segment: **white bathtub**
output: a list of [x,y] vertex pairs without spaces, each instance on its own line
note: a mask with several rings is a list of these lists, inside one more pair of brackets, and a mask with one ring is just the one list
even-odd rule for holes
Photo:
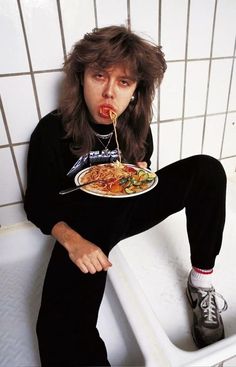
[[[197,351],[192,341],[190,333],[191,315],[184,295],[184,291],[189,265],[184,213],[182,212],[169,218],[164,222],[150,230],[121,242],[110,254],[113,266],[110,270],[105,294],[100,313],[98,326],[101,334],[107,345],[108,353],[112,366],[146,366],[150,367],[211,366],[223,360],[236,356],[236,304],[235,285],[236,281],[235,262],[236,249],[234,245],[236,236],[236,184],[228,183],[227,218],[222,251],[216,266],[216,275],[215,284],[218,291],[223,293],[229,304],[229,309],[223,315],[226,332],[226,339],[204,349]],[[51,238],[43,235],[31,224],[27,222],[0,229],[0,367],[36,367],[40,365],[35,332],[35,326],[39,305],[43,279],[53,243]],[[224,363],[225,366],[236,366],[236,358]]]
[[109,274],[111,281],[128,318],[144,357],[145,365],[150,367],[165,366],[175,367],[186,366],[212,366],[229,359],[223,366],[236,366],[236,349],[236,294],[235,290],[236,278],[235,264],[236,260],[236,181],[228,179],[227,197],[227,215],[221,254],[217,259],[215,270],[215,279],[214,284],[218,292],[223,294],[229,303],[229,308],[222,316],[224,320],[226,337],[225,339],[211,346],[197,350],[192,340],[191,333],[191,313],[185,295],[186,283],[190,267],[189,254],[184,211],[172,216],[157,226],[143,233],[125,240],[114,249],[111,255],[113,266]]

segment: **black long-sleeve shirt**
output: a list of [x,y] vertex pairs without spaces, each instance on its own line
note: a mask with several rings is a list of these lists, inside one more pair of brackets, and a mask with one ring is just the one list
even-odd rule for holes
[[[99,197],[95,197],[80,190],[68,195],[59,195],[59,191],[74,185],[74,177],[76,170],[68,177],[68,173],[79,158],[72,154],[70,149],[71,139],[65,139],[65,133],[60,115],[53,111],[40,120],[32,134],[29,147],[27,170],[27,186],[24,205],[28,219],[36,225],[45,234],[50,234],[53,227],[57,222],[63,221],[76,229],[77,221],[81,221],[82,216],[90,215],[97,212],[98,206],[106,211],[111,213],[115,210],[122,210],[124,204],[120,202],[117,206],[117,200]],[[92,150],[83,160],[83,164],[80,168],[84,168],[88,165],[96,163],[104,163],[104,158],[107,162],[107,156],[103,157],[99,152],[105,149],[97,138],[96,143]],[[150,128],[147,140],[147,151],[144,159],[150,166],[150,160],[153,150],[153,145],[151,132]],[[93,124],[92,128],[101,134],[106,134],[114,127],[105,125]],[[114,136],[113,136],[108,147],[110,151],[114,151],[116,147]]]

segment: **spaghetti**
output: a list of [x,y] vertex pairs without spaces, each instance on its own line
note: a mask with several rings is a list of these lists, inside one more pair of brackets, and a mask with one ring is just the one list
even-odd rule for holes
[[133,194],[138,192],[143,191],[150,187],[154,182],[156,178],[156,175],[150,171],[137,168],[130,165],[123,164],[118,161],[114,162],[116,163],[98,165],[90,167],[79,179],[79,184],[84,183],[90,182],[95,180],[96,182],[91,183],[86,186],[86,190],[94,192],[100,192],[106,194],[118,195],[129,194]]
[[118,152],[119,162],[121,162],[121,157],[119,145],[117,133],[116,127],[117,123],[117,115],[115,111],[114,113],[114,111],[110,109],[109,112],[110,117],[113,124],[115,136],[116,143]]

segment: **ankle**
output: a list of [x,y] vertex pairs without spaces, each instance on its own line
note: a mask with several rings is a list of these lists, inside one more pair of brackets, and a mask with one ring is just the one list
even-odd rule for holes
[[190,282],[193,287],[200,288],[210,288],[212,287],[213,269],[210,269],[206,270],[194,267],[193,267],[190,273]]

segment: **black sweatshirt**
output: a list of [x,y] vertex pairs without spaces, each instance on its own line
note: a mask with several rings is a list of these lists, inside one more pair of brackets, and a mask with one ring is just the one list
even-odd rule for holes
[[[109,153],[104,155],[104,147],[97,137],[96,142],[91,152],[87,155],[82,157],[79,162],[79,167],[68,176],[68,173],[79,158],[72,154],[70,149],[71,139],[64,139],[65,133],[61,119],[55,110],[40,120],[32,134],[29,147],[27,167],[27,186],[24,206],[28,219],[36,225],[45,234],[50,234],[53,227],[58,221],[64,221],[73,228],[77,228],[77,222],[93,213],[99,212],[101,206],[108,213],[116,210],[124,210],[125,200],[96,197],[79,190],[71,194],[63,195],[59,195],[59,191],[69,187],[74,186],[74,177],[78,169],[82,169],[90,165],[116,160],[116,146],[114,134],[108,147]],[[144,159],[150,166],[150,160],[153,150],[153,142],[150,128],[147,140],[147,151]],[[113,125],[108,125],[92,124],[92,128],[99,134],[107,134],[112,131]],[[103,143],[109,140],[100,139]]]

